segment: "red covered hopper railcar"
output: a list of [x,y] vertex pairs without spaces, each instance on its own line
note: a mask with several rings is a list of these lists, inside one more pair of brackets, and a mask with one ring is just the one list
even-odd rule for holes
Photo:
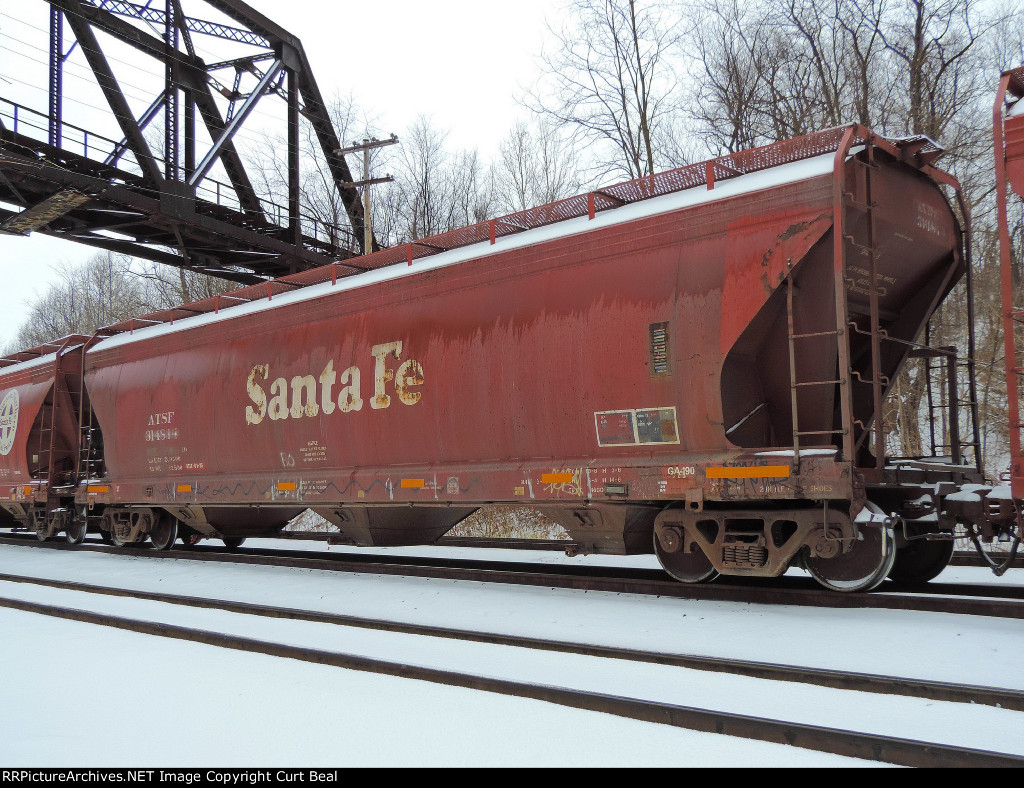
[[[673,577],[695,583],[722,574],[777,576],[799,561],[824,585],[841,590],[869,589],[889,576],[926,580],[948,563],[956,521],[981,516],[953,494],[983,479],[969,440],[954,435],[941,458],[890,458],[889,426],[877,418],[899,372],[912,354],[948,362],[954,351],[917,345],[935,308],[966,272],[964,234],[939,184],[956,184],[930,163],[939,150],[926,138],[891,142],[853,125],[672,171],[108,328],[85,343],[77,435],[83,436],[74,495],[35,506],[37,530],[80,532],[47,512],[72,511],[124,544],[146,539],[167,548],[178,533],[234,539],[275,532],[300,511],[311,507],[359,545],[429,544],[485,503],[524,503],[546,512],[589,552],[656,553]],[[31,507],[12,498],[4,508],[23,520]],[[953,401],[948,416],[957,424],[964,409]]]

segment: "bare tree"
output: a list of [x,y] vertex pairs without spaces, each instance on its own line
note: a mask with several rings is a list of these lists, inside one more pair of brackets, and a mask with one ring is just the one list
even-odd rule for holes
[[9,351],[31,347],[71,334],[91,334],[101,326],[136,316],[151,310],[142,281],[131,275],[131,258],[107,252],[94,256],[83,266],[62,265],[58,270],[59,280],[28,306],[28,315],[18,332]]
[[890,130],[924,134],[943,141],[949,151],[956,153],[961,145],[971,145],[977,135],[976,121],[980,119],[975,110],[984,99],[991,101],[992,84],[983,61],[983,39],[1000,25],[999,15],[993,13],[979,0],[909,0],[889,6],[869,5],[868,0],[858,0],[868,25],[872,27],[882,42],[889,59],[889,76],[901,89],[897,95],[898,109]]
[[510,131],[501,144],[496,165],[496,200],[501,212],[510,213],[549,203],[579,193],[584,187],[576,165],[578,152],[573,140],[549,124],[541,123],[533,128],[525,122],[520,122]]
[[552,123],[574,129],[591,145],[592,165],[602,174],[620,174],[631,178],[653,173],[665,158],[662,152],[672,145],[665,139],[672,127],[668,120],[677,108],[677,78],[672,67],[671,54],[677,26],[670,8],[652,0],[573,0],[568,4],[569,22],[559,30],[550,30],[556,44],[541,54],[543,78],[522,100],[529,108]]
[[144,284],[146,304],[154,311],[164,309],[226,293],[238,287],[237,283],[181,268],[177,269],[157,263],[145,261],[136,261],[129,269],[128,275],[138,278]]
[[427,117],[421,116],[407,132],[400,153],[400,171],[398,187],[404,198],[406,218],[405,237],[412,240],[436,234],[453,226],[455,214],[453,186],[447,175],[449,154],[446,148],[447,134],[433,126]]
[[754,6],[734,0],[700,0],[691,9],[686,45],[701,79],[693,85],[687,111],[711,152],[735,151],[779,139],[794,137],[854,120],[873,126],[885,126],[890,115],[894,83],[883,67],[884,46],[875,16],[883,0],[860,0],[860,7],[849,0],[785,0],[782,4]]
[[[309,235],[330,241],[333,245],[354,253],[361,249],[361,240],[353,234],[347,211],[338,192],[328,161],[324,158],[318,137],[311,124],[300,120],[300,155],[299,200],[303,229]],[[256,186],[269,197],[267,208],[272,212],[287,210],[289,189],[287,158],[281,153],[288,148],[284,133],[273,134],[266,133],[245,151],[248,166]],[[361,107],[353,95],[337,96],[327,106],[331,121],[343,144],[377,135],[376,120]],[[375,163],[381,154],[376,150],[371,157],[371,163]],[[358,174],[362,162],[352,170]]]
[[[682,58],[691,55],[689,71],[702,76],[692,87],[688,111],[694,133],[712,153],[737,150],[856,120],[891,138],[921,133],[939,141],[948,151],[941,164],[959,179],[972,221],[974,259],[986,261],[994,234],[991,135],[991,106],[996,66],[1019,65],[1011,56],[1020,56],[1022,35],[1014,4],[1003,7],[980,0],[786,0],[774,5],[750,6],[734,0],[693,0]],[[994,412],[1001,398],[997,359],[1000,334],[995,266],[989,262],[974,269],[976,299],[979,407]],[[921,453],[931,417],[942,418],[926,406],[927,377],[923,367],[908,367],[894,385],[894,396],[884,416],[887,425],[898,427],[901,454]],[[938,345],[957,345],[965,354],[968,337],[963,312],[966,297],[961,285],[931,322],[931,340]],[[948,423],[936,425],[937,442],[945,445]],[[998,451],[999,440],[984,436],[989,451]]]
[[684,113],[697,124],[696,135],[703,138],[704,146],[714,154],[733,152],[760,144],[766,136],[762,114],[770,88],[769,83],[771,66],[779,60],[771,58],[771,39],[777,33],[763,12],[749,9],[735,0],[711,0],[707,4],[690,8],[687,47],[693,54],[693,73],[700,75],[692,84],[690,100],[685,103]]
[[393,243],[400,243],[433,235],[489,218],[494,211],[493,180],[490,171],[480,160],[476,151],[451,152],[447,147],[447,132],[435,127],[429,118],[421,116],[405,134],[393,161],[396,168],[394,190],[396,199],[388,203],[398,214],[388,219],[394,229]]
[[223,280],[154,263],[142,263],[127,256],[106,252],[93,256],[85,265],[75,266],[64,264],[58,271],[59,278],[47,291],[28,304],[27,316],[15,338],[5,350],[11,352],[35,346],[71,334],[90,335],[101,327],[226,291],[236,286]]
[[481,160],[477,149],[461,151],[453,157],[451,166],[454,177],[454,196],[458,209],[455,226],[472,224],[487,220],[495,215],[496,205],[494,168]]

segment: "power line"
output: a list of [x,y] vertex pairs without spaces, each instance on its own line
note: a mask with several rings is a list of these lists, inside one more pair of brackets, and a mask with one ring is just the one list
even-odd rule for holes
[[[104,107],[70,96],[63,96],[64,100],[95,110],[103,115],[123,119],[129,119],[134,123],[138,123],[134,117],[121,115],[108,106]],[[240,136],[255,144],[262,145],[267,143],[267,139],[244,127],[237,130],[235,136]],[[13,81],[30,89],[46,94],[48,90],[40,86],[11,76],[8,81]],[[41,61],[24,52],[0,45],[0,49],[5,49],[15,54],[42,65],[48,65],[48,62]],[[69,75],[82,80],[100,89],[94,78],[88,78],[75,73]],[[141,96],[123,91],[136,100],[152,101],[152,94]],[[143,91],[147,90],[133,83],[118,81],[120,83]],[[96,133],[95,136],[118,145],[118,141],[105,138]],[[262,114],[279,122],[283,119],[273,117],[264,112]],[[74,124],[64,124],[73,127]],[[74,64],[78,68],[85,68]],[[27,124],[35,128],[33,124]]]
[[[117,46],[130,46],[124,39],[124,32],[111,24],[89,18],[79,11],[60,9],[61,13],[68,18],[76,18],[99,33],[113,36]],[[103,107],[82,99],[62,95],[61,99],[67,98],[71,103],[94,110],[105,117],[112,117],[122,125],[126,124],[137,125],[139,121],[130,115],[123,115],[109,107]],[[148,100],[154,109],[153,93],[161,94],[154,89],[148,89],[115,76],[118,86],[126,96],[135,100]],[[26,40],[18,41],[30,50],[47,56],[45,61],[39,59],[26,52],[10,47],[1,47],[12,54],[49,67],[49,49]],[[263,135],[255,134],[247,128],[238,128],[233,131],[231,138],[246,140],[252,145],[262,146],[272,139],[268,131]],[[194,67],[195,60],[186,58],[174,51],[166,51],[157,55],[150,53],[158,63],[166,66],[170,62],[177,62]],[[283,119],[285,128],[297,128],[300,124],[287,117],[283,118],[257,107],[252,107],[253,114],[271,120],[279,126]],[[169,87],[174,89],[193,90],[197,88],[193,85],[185,85],[179,80],[172,80],[165,72],[160,79],[165,91]],[[44,34],[49,32],[44,28],[0,11],[0,16],[17,24]],[[98,79],[93,70],[88,69],[93,79],[83,77],[73,69],[87,70],[73,61],[65,64],[74,67],[68,69],[69,76],[94,84]],[[109,61],[122,64],[133,69],[138,69],[138,62],[134,63],[104,52],[97,41],[96,51]],[[114,146],[112,152],[119,150],[132,153],[138,164],[139,155],[128,146],[124,146],[115,140],[103,138],[102,135],[93,135]],[[14,78],[14,82],[45,94],[47,90],[24,80]],[[220,82],[208,74],[209,84],[215,93],[218,86],[227,90]],[[321,151],[328,163],[337,160],[332,151]],[[83,51],[91,52],[94,48],[78,40]],[[226,172],[226,164],[218,156],[217,167]],[[146,99],[124,88],[133,88],[146,94]],[[148,151],[148,157],[157,162],[162,160]],[[216,145],[216,134],[210,133],[211,144]],[[203,46],[195,50],[205,55],[209,54]],[[84,136],[90,133],[84,129],[79,129]],[[158,32],[154,39],[161,40],[162,36]],[[27,122],[28,127],[37,128],[39,127]],[[84,153],[88,156],[88,143]],[[271,200],[266,201],[272,205],[277,205]],[[231,98],[232,105],[237,99]],[[66,126],[73,127],[72,123]]]
[[[9,36],[10,40],[20,44],[24,44],[29,47],[46,56],[47,60],[36,60],[36,62],[40,62],[48,67],[49,63],[49,49],[25,40],[16,38]],[[102,52],[103,56],[110,61],[117,62],[129,68],[137,70],[139,67],[138,62],[132,62],[108,53],[109,52]],[[257,105],[252,112],[257,115],[267,118],[277,123],[284,122],[287,127],[288,119],[270,114]],[[153,96],[152,91],[118,77],[118,84],[133,87],[138,90],[144,91],[148,94],[144,99],[136,95],[133,98],[140,98],[140,100],[152,100]],[[5,16],[19,24],[48,35],[48,31],[35,25],[32,25],[7,13],[0,11],[0,16]],[[181,90],[186,90],[195,89],[194,86],[187,85],[178,80],[170,80],[170,84]],[[91,75],[93,71],[87,67],[76,62],[72,61],[66,61],[65,65],[73,65],[74,68],[83,70],[87,72]],[[164,85],[168,83],[167,75],[152,75]],[[171,59],[177,59],[179,62],[191,64],[182,58],[170,55]],[[86,19],[87,23],[92,24],[90,19]],[[214,88],[215,93],[221,92],[216,88]],[[124,44],[124,42],[119,39],[119,43]],[[103,27],[96,24],[95,27]],[[85,49],[84,44],[81,48]],[[80,14],[76,14],[83,18]]]
[[[122,90],[125,94],[135,99],[149,103],[154,99],[154,91],[125,80],[118,76],[117,80],[119,85],[131,87],[146,94],[141,96]],[[287,129],[289,123],[288,118],[273,114],[257,105],[251,112],[271,121],[278,125],[284,124]],[[38,60],[25,53],[13,49],[9,50],[43,65],[48,66],[48,49],[32,44],[27,41],[19,41],[47,57],[45,61]],[[91,79],[87,79],[75,74],[71,75],[98,86],[91,68],[73,62],[68,62],[64,65],[71,65],[90,74]],[[233,136],[241,136],[257,143],[265,141],[260,137],[250,132],[248,128],[240,127]],[[105,59],[136,69],[140,68],[137,63],[132,63],[103,52]],[[48,32],[39,27],[17,19],[0,11],[0,16],[4,16],[38,31]],[[115,117],[120,117],[115,112],[79,101],[77,103],[92,107]],[[179,81],[171,80],[171,84],[178,89],[187,90],[192,88]],[[158,79],[162,85],[166,85],[168,81],[164,75],[153,74],[154,79]],[[45,93],[45,89],[37,88]]]
[[[22,43],[48,57],[45,61],[38,60],[34,61],[49,66],[48,55],[48,48],[19,39],[18,43]],[[134,69],[138,69],[140,64],[124,60],[108,53],[104,52],[104,57],[109,61],[115,62]],[[40,32],[47,33],[48,31],[17,19],[1,11],[0,16],[4,16],[13,21],[18,22]],[[252,111],[281,123],[282,118],[273,115],[258,107]],[[93,73],[91,69],[73,61],[65,61],[64,66],[71,66],[91,74]],[[119,84],[130,86],[149,93],[148,89],[133,83],[126,81],[119,77],[118,80]],[[171,84],[182,90],[194,89],[193,87],[179,81],[171,80]],[[154,74],[154,78],[159,79],[162,84],[167,84],[167,76]],[[24,52],[19,54],[28,57]]]
[[[276,202],[270,197],[260,197],[257,195],[258,200],[274,207],[284,209],[284,205]],[[107,110],[70,97],[68,97],[68,100],[97,110],[102,112]],[[22,80],[12,77],[11,80],[27,87],[45,92],[45,90]],[[317,217],[306,214],[299,214],[300,218],[304,218],[325,224],[331,224]],[[171,196],[169,192],[155,188],[149,187],[145,187],[147,191],[155,194]],[[208,186],[202,186],[197,188],[197,192],[204,192],[211,193],[216,191]],[[222,181],[218,181],[212,178],[206,178],[211,183],[226,186],[231,188],[230,185]],[[43,131],[47,130],[44,127],[25,122],[31,127]],[[54,166],[60,166],[48,161],[47,164]],[[154,156],[154,160],[163,161],[158,157]],[[36,152],[29,150],[33,155]],[[58,167],[61,169],[68,169],[63,167]],[[215,192],[219,195],[219,189]],[[130,148],[126,149],[131,152]],[[239,200],[239,208],[241,204]]]
[[[106,25],[99,21],[95,21],[80,13],[61,9],[64,14],[68,16],[74,16],[82,20],[87,24],[99,29],[111,35],[123,44],[126,43],[122,40],[118,31],[108,25]],[[175,60],[184,65],[189,66],[193,65],[192,61],[186,59],[174,53],[170,52],[165,54],[165,57],[171,60]],[[0,11],[1,15],[32,28],[48,34],[48,30],[18,19]],[[138,68],[137,64],[128,62],[115,57],[108,57],[105,53],[101,52],[101,54],[109,60],[121,63],[133,68]],[[325,159],[329,165],[332,159],[337,159],[328,151],[321,151]],[[191,86],[186,86],[179,82],[171,82],[177,87],[188,90]],[[289,128],[291,124],[286,119],[285,124]],[[342,163],[347,164],[342,157]],[[84,44],[81,48],[85,49]],[[259,111],[257,108],[253,111]]]

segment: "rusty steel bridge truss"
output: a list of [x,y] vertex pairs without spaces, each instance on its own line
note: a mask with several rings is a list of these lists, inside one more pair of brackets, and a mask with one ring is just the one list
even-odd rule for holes
[[[193,0],[236,24],[207,21],[183,14],[182,0],[150,0],[141,4],[117,0],[46,0],[49,5],[49,106],[46,114],[0,97],[0,202],[0,231],[11,234],[39,232],[108,250],[248,283],[297,272],[360,253],[364,237],[363,209],[345,158],[336,153],[341,145],[299,39],[239,0]],[[262,98],[273,94],[286,102],[287,140],[286,160],[287,200],[279,204],[257,190],[234,139]],[[64,63],[77,46],[120,128],[121,140],[106,138],[64,121]],[[310,124],[348,221],[343,227],[302,214],[300,207],[300,117]],[[101,40],[112,38],[153,59],[163,74],[163,88],[141,114],[131,109],[113,60],[104,50]],[[244,55],[212,64],[198,55],[192,37],[206,36],[228,41]],[[162,140],[155,146],[144,132],[162,118]]]

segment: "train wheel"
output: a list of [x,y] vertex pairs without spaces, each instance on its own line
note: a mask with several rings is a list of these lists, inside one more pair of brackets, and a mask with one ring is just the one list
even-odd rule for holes
[[654,539],[654,546],[656,554],[664,570],[675,579],[685,583],[694,583],[711,582],[720,575],[705,554],[696,544],[692,552],[686,553],[681,550],[674,552],[665,552],[656,533]]
[[65,530],[65,538],[68,543],[74,545],[80,544],[84,541],[87,531],[87,524],[84,520],[75,519]]
[[245,541],[245,537],[233,537],[229,538],[223,538],[224,546],[229,550],[234,550],[241,546]]
[[827,558],[816,556],[807,551],[804,556],[804,567],[821,585],[831,590],[845,592],[869,591],[881,584],[893,567],[897,552],[893,530],[887,526],[868,526],[860,529],[861,538],[854,542],[850,552]]
[[948,565],[954,552],[955,542],[951,539],[931,540],[919,539],[911,541],[904,547],[898,548],[893,566],[887,577],[895,582],[908,585],[925,583],[937,577]]
[[160,516],[149,537],[153,547],[157,550],[166,550],[170,549],[178,535],[178,523],[177,519],[169,515]]

